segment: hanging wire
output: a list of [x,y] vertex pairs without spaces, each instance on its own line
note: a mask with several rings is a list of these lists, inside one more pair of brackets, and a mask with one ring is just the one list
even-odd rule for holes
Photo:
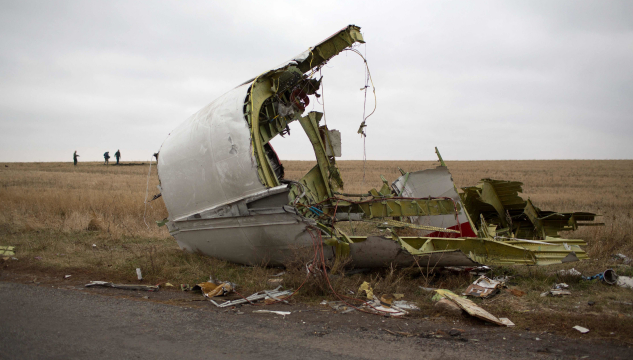
[[[364,94],[363,119],[358,131],[363,138],[363,178],[362,183],[364,187],[366,176],[366,120],[375,113],[377,105],[377,100],[375,88],[368,65],[366,57],[366,43],[365,45],[365,55],[355,48],[346,49],[346,51],[351,51],[355,53],[360,56],[363,60],[365,65],[365,84],[363,89],[365,93]],[[374,96],[374,108],[370,114],[366,115],[366,104],[367,90],[371,82],[372,91]]]

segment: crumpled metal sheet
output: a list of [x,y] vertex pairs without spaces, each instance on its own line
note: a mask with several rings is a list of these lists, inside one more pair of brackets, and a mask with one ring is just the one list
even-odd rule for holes
[[460,208],[457,214],[421,217],[411,217],[412,223],[449,229],[454,230],[458,230],[460,234],[452,234],[448,233],[427,231],[423,236],[436,237],[476,237],[475,231],[472,228],[460,198],[453,183],[452,176],[446,166],[439,166],[435,168],[414,172],[403,175],[393,182],[392,187],[399,192],[402,191],[402,196],[418,198],[431,197],[448,197],[458,204]]

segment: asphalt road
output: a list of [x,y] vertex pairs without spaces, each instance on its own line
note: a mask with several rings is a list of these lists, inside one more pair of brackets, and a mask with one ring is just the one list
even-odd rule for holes
[[[7,359],[279,359],[392,359],[539,358],[563,357],[578,358],[585,356],[592,358],[632,358],[633,352],[629,347],[589,344],[583,347],[581,341],[571,342],[567,348],[556,348],[562,342],[555,338],[536,343],[527,337],[515,333],[505,341],[504,329],[495,327],[486,334],[480,333],[481,341],[393,336],[379,328],[391,326],[395,329],[410,325],[406,320],[388,319],[363,314],[340,315],[313,310],[295,311],[286,317],[270,314],[253,314],[253,306],[244,306],[239,313],[170,305],[144,300],[140,292],[135,299],[100,295],[90,290],[62,289],[55,287],[0,282],[0,359]],[[327,323],[334,316],[338,316],[337,324]]]

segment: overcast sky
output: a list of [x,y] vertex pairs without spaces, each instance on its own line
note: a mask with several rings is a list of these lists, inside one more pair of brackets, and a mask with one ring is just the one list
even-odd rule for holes
[[[103,152],[121,150],[124,160],[148,160],[175,126],[228,90],[301,52],[351,23],[360,26],[367,44],[358,47],[367,57],[377,93],[377,113],[368,119],[366,150],[368,159],[434,160],[433,147],[438,146],[446,160],[508,159],[633,159],[633,1],[408,1],[287,1],[172,1],[1,1],[0,16],[0,161],[71,161],[75,149],[84,161],[101,160]],[[343,159],[362,159],[363,142],[356,132],[362,119],[364,75],[362,58],[347,51],[335,58],[322,70],[328,126],[342,131]],[[294,124],[290,137],[275,139],[273,143],[281,158],[306,160],[315,158],[299,124]],[[320,104],[310,105],[308,110],[322,110]],[[373,98],[368,98],[368,108],[373,108]]]

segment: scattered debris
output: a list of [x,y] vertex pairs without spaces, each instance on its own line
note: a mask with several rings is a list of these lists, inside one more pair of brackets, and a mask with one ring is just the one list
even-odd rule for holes
[[618,286],[626,288],[633,289],[633,278],[631,277],[622,276],[618,276],[617,283]]
[[188,284],[180,284],[181,291],[190,291],[191,289],[190,285]]
[[595,302],[593,301],[588,301],[588,305],[591,306],[595,305]]
[[463,295],[478,297],[483,298],[487,298],[492,296],[498,293],[501,288],[505,286],[505,284],[499,281],[493,280],[485,276],[481,276],[467,288]]
[[591,280],[598,279],[610,285],[615,285],[618,281],[618,276],[613,269],[608,269],[603,272],[590,277],[586,277],[583,279],[587,280]]
[[141,268],[136,268],[136,272],[138,280],[141,281],[143,279],[142,275]]
[[227,301],[221,304],[216,303],[213,299],[210,299],[211,302],[218,307],[222,308],[230,306],[246,303],[250,303],[258,301],[268,299],[266,298],[278,299],[283,296],[289,295],[293,293],[293,289],[282,291],[278,291],[282,286],[278,286],[275,290],[266,290],[255,293],[245,298],[235,300],[231,301]]
[[583,334],[587,333],[591,330],[588,329],[577,325],[572,328],[582,333]]
[[67,279],[71,277],[73,275],[66,275],[65,274],[64,279]]
[[503,326],[508,326],[503,322],[499,319],[478,306],[470,300],[462,298],[447,290],[441,289],[436,291],[437,294],[453,302],[470,315],[495,324]]
[[512,321],[507,318],[499,318],[499,319],[502,323],[508,327],[511,327],[516,325],[512,322]]
[[255,313],[270,313],[280,315],[284,317],[284,319],[286,315],[290,315],[292,313],[288,311],[281,311],[263,310],[256,310],[252,312]]
[[174,285],[168,282],[163,285],[166,287],[174,287]]
[[420,289],[426,292],[435,292],[433,291],[438,290],[438,288],[432,288],[419,286]]
[[92,287],[96,286],[105,287],[110,287],[120,289],[131,290],[154,291],[159,291],[159,285],[146,285],[124,284],[115,284],[110,282],[100,281],[91,281],[90,283],[85,285],[85,287]]
[[274,284],[283,282],[283,278],[279,278],[275,279],[268,279],[268,283]]
[[564,270],[560,270],[556,273],[559,275],[562,276],[566,276],[579,277],[583,274],[574,268],[570,268],[572,269]]
[[526,293],[526,292],[513,288],[507,288],[506,291],[517,297],[521,297],[527,294]]

